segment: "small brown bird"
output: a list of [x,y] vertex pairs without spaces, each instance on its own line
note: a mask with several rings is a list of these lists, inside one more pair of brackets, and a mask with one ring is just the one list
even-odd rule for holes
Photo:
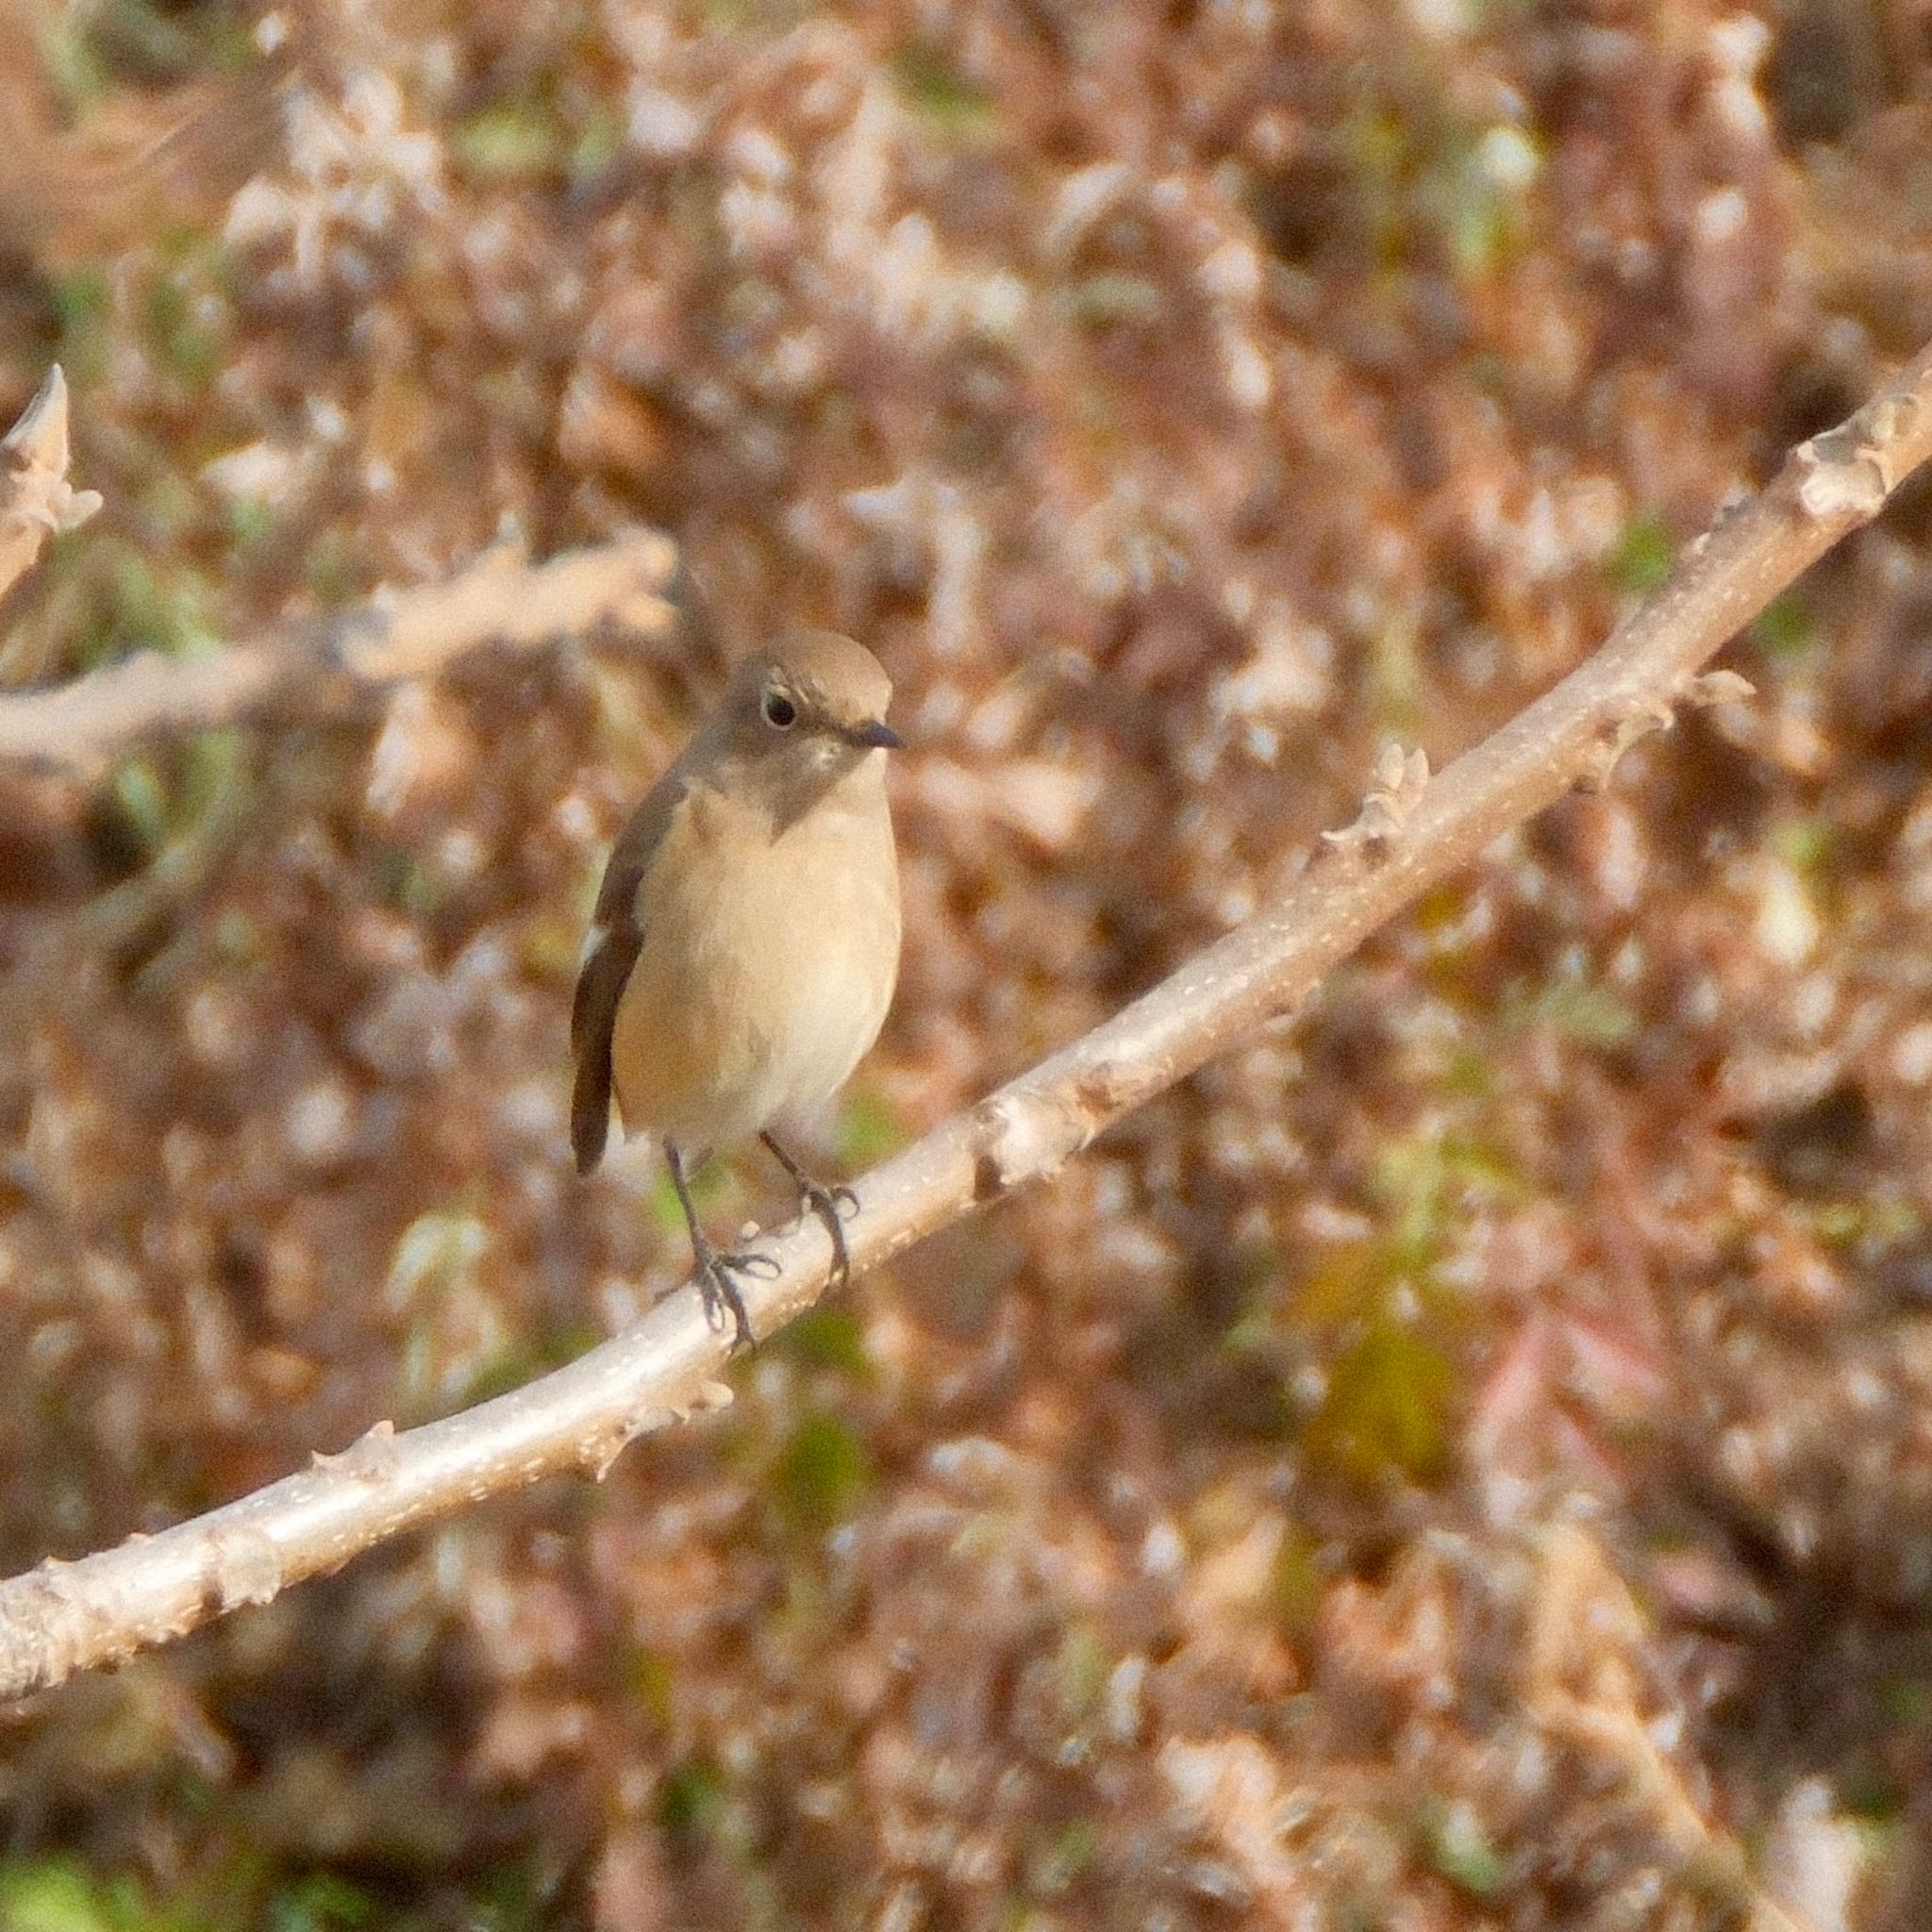
[[819,1183],[774,1140],[771,1126],[816,1111],[840,1089],[879,1033],[896,983],[901,926],[896,858],[884,779],[884,752],[902,741],[884,721],[891,685],[874,657],[841,635],[811,631],[741,662],[721,702],[621,832],[605,873],[574,1001],[572,1139],[579,1173],[592,1171],[605,1148],[613,1091],[625,1132],[658,1135],[687,1221],[708,1316],[719,1327],[729,1310],[739,1343],[756,1339],[732,1274],[756,1271],[754,1258],[716,1251],[700,1227],[686,1175],[709,1152],[758,1133],[831,1233],[834,1282],[850,1272],[841,1212],[852,1194]]

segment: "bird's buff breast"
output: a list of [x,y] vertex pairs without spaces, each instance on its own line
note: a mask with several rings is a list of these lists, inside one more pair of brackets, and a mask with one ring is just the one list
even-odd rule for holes
[[690,1150],[731,1144],[776,1122],[818,1108],[840,1088],[879,1034],[895,983],[901,936],[897,878],[882,781],[863,770],[845,783],[857,795],[848,802],[834,792],[775,838],[756,816],[715,792],[695,790],[667,832],[638,895],[641,948],[618,1009],[613,1039],[613,1081],[626,1129],[666,1136]]

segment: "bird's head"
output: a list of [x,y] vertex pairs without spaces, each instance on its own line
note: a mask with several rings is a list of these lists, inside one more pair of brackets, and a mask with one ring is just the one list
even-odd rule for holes
[[865,647],[835,632],[810,631],[795,634],[740,663],[718,714],[724,751],[741,785],[769,807],[779,826],[791,823],[831,786],[876,752],[896,748],[903,742],[885,720],[892,685],[877,660]]

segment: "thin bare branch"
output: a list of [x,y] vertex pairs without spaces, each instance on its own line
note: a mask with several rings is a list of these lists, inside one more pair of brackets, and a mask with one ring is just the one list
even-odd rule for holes
[[491,642],[530,646],[613,623],[647,635],[668,630],[675,614],[667,593],[675,571],[675,547],[660,532],[638,530],[593,548],[569,552],[532,567],[517,545],[499,545],[449,581],[384,593],[353,610],[197,658],[175,658],[145,651],[57,689],[0,696],[0,758],[51,768],[86,779],[138,741],[160,732],[233,724],[330,682],[377,686],[434,673],[470,650]]
[[102,507],[99,492],[73,490],[67,480],[70,459],[68,397],[63,373],[58,364],[52,366],[18,421],[0,442],[0,597],[35,564],[47,540],[85,522]]
[[[1932,455],[1932,349],[1843,426],[1795,450],[1769,488],[1690,547],[1669,580],[1578,671],[1435,778],[1407,756],[1386,758],[1358,827],[1320,852],[1291,890],[1120,1014],[880,1167],[863,1183],[849,1240],[854,1267],[872,1266],[1025,1181],[1050,1176],[1108,1124],[1303,999],[1324,973],[1390,917],[1513,825],[1581,782],[1599,782],[1631,737],[1668,724],[1677,704],[1735,697],[1735,687],[1697,679],[1705,660],[1830,544],[1875,513],[1893,486]],[[461,1414],[401,1434],[380,1424],[348,1451],[198,1519],[71,1564],[51,1563],[0,1585],[0,1696],[15,1696],[191,1630],[241,1605],[259,1603],[398,1532],[555,1472],[602,1474],[634,1436],[726,1402],[724,1338],[707,1327],[697,1294],[688,1290],[563,1370]],[[824,1229],[812,1221],[764,1241],[777,1274],[743,1281],[747,1306],[761,1334],[794,1317],[822,1293],[831,1255]]]

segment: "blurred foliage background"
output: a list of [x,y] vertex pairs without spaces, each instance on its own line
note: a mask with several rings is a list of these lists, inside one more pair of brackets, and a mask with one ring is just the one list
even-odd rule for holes
[[[6,607],[0,680],[61,680],[141,644],[187,655],[454,570],[511,525],[541,554],[654,521],[677,536],[703,608],[675,643],[613,636],[475,660],[355,712],[147,745],[95,787],[0,773],[0,1562],[73,1555],[235,1495],[370,1426],[436,1415],[567,1357],[679,1279],[687,1250],[648,1161],[578,1184],[567,1160],[565,1019],[577,944],[607,841],[739,652],[788,623],[830,623],[872,643],[896,679],[908,943],[897,1009],[833,1137],[848,1166],[885,1152],[1112,1009],[1253,908],[1356,806],[1376,745],[1393,735],[1445,761],[1573,665],[1718,508],[1932,334],[1932,50],[1920,0],[316,0],[288,19],[210,0],[10,1],[0,36],[0,417],[59,359],[74,389],[77,479],[108,501]],[[499,1502],[175,1648],[8,1710],[0,1753],[0,1923],[23,1932],[528,1926],[1618,1928],[1741,1926],[1775,1894],[1811,1932],[1908,1932],[1932,1917],[1932,653],[1927,491],[1915,487],[1731,650],[1761,698],[1655,737],[1336,974],[1309,1012],[1138,1115],[1048,1187],[929,1243],[740,1363],[729,1413],[634,1448],[608,1479]],[[751,1163],[711,1179],[715,1222],[790,1211]]]

